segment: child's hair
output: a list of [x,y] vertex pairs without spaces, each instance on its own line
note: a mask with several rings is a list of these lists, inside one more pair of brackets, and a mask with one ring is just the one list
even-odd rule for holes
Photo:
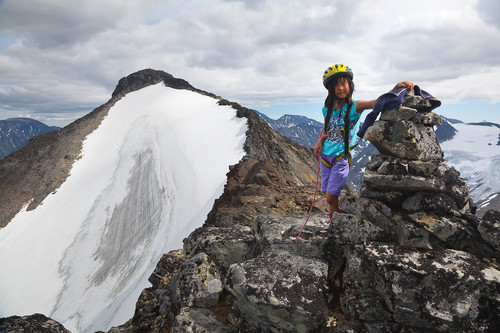
[[[329,127],[329,123],[332,112],[336,104],[341,106],[347,103],[352,103],[352,95],[354,91],[354,84],[352,80],[349,76],[338,76],[333,79],[328,83],[326,87],[328,91],[328,95],[325,100],[325,106],[327,109],[327,114],[324,120],[324,130],[323,128],[324,133],[327,133]],[[337,84],[340,77],[345,77],[348,83],[349,87],[349,91],[348,96],[344,100],[340,100],[335,94],[335,87]]]
[[[353,93],[354,91],[354,84],[352,80],[349,76],[341,76],[337,77],[336,77],[327,84],[328,95],[325,100],[325,107],[328,109],[333,109],[335,106],[337,101],[339,102],[338,105],[342,105],[346,103],[351,102]],[[335,94],[335,87],[337,84],[340,77],[344,77],[346,78],[349,86],[349,93],[345,101],[339,100]]]

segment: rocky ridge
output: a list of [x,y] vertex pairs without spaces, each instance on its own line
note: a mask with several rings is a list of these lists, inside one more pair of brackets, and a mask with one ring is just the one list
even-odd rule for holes
[[6,318],[0,318],[0,332],[5,333],[10,333],[14,332],[19,333],[29,333],[33,332],[42,333],[70,333],[64,326],[57,322],[41,314],[33,314],[35,315],[21,317],[17,316],[14,316]]
[[249,127],[245,148],[247,155],[230,170],[224,193],[216,202],[204,226],[196,230],[185,240],[183,249],[165,254],[150,277],[151,287],[144,290],[139,298],[133,318],[119,327],[112,328],[109,332],[380,332],[388,331],[409,332],[492,332],[499,325],[500,295],[499,248],[500,212],[490,211],[481,219],[467,213],[468,187],[455,170],[447,167],[432,129],[441,119],[426,109],[424,101],[409,97],[402,107],[384,112],[382,118],[366,134],[382,154],[372,157],[363,180],[361,195],[346,188],[340,203],[343,214],[336,214],[330,223],[319,202],[304,231],[300,245],[296,238],[305,220],[314,185],[317,161],[311,151],[295,144],[272,130],[251,110],[221,99],[220,103],[229,104],[236,108],[239,116],[247,116]]
[[[456,170],[447,166],[433,129],[441,120],[417,96],[408,96],[403,106],[385,112],[365,135],[382,153],[372,157],[364,176],[360,195],[347,188],[339,204],[344,213],[335,214],[331,222],[321,213],[313,214],[304,230],[300,244],[296,238],[305,220],[305,215],[262,214],[254,216],[250,224],[250,215],[229,214],[226,218],[210,219],[185,240],[183,250],[165,254],[151,278],[152,287],[143,291],[133,318],[121,327],[113,328],[110,332],[352,332],[492,332],[499,326],[500,292],[499,249],[500,213],[491,210],[481,219],[468,212],[469,189]],[[226,190],[239,188],[244,194],[250,184],[258,184],[269,191],[269,200],[273,200],[273,181],[278,187],[291,182],[288,174],[264,167],[250,177],[244,177],[249,159],[245,159],[229,171]],[[241,203],[226,192],[214,205],[214,212],[221,212],[220,206],[236,209]]]

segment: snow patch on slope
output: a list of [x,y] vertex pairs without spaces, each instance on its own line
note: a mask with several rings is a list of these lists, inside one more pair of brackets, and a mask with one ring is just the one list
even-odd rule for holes
[[223,192],[228,166],[236,163],[244,156],[243,146],[247,127],[245,118],[237,118],[233,108],[215,104],[218,100],[189,91],[167,88],[161,83],[128,94],[114,105],[97,130],[90,134],[84,141],[81,158],[75,162],[68,178],[56,192],[50,195],[33,211],[22,210],[0,233],[0,317],[41,313],[56,319],[73,332],[91,332],[122,324],[132,317],[140,291],[149,286],[146,278],[151,274],[162,254],[174,249],[182,248],[182,240],[193,230],[202,225],[216,198]]
[[448,164],[460,171],[461,177],[467,181],[472,194],[473,200],[478,201],[484,199],[497,192],[500,187],[500,146],[498,143],[500,135],[500,128],[493,125],[488,126],[471,124],[459,123],[452,126],[458,131],[453,138],[440,144],[444,153],[444,157]]

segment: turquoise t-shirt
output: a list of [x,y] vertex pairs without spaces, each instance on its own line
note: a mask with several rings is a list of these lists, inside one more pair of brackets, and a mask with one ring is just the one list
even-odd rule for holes
[[[333,156],[337,156],[344,153],[344,139],[341,131],[344,125],[344,117],[348,107],[347,103],[339,110],[334,110],[331,115],[329,128],[327,133],[328,137],[323,143],[322,150],[322,154]],[[357,144],[358,140],[357,133],[360,126],[360,118],[361,114],[358,114],[355,110],[357,101],[354,101],[350,111],[349,122],[349,134],[350,150]],[[325,118],[326,116],[328,108],[323,107],[322,111]]]

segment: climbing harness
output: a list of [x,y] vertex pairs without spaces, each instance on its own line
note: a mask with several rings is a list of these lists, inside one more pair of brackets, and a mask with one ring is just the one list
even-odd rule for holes
[[[345,153],[342,153],[333,160],[332,163],[330,163],[322,158],[320,158],[321,163],[328,168],[330,168],[330,169],[339,161],[343,158],[345,157]],[[352,160],[352,158],[350,154],[347,156],[350,167]],[[354,149],[357,145],[356,143],[356,145],[350,148],[350,150]]]

